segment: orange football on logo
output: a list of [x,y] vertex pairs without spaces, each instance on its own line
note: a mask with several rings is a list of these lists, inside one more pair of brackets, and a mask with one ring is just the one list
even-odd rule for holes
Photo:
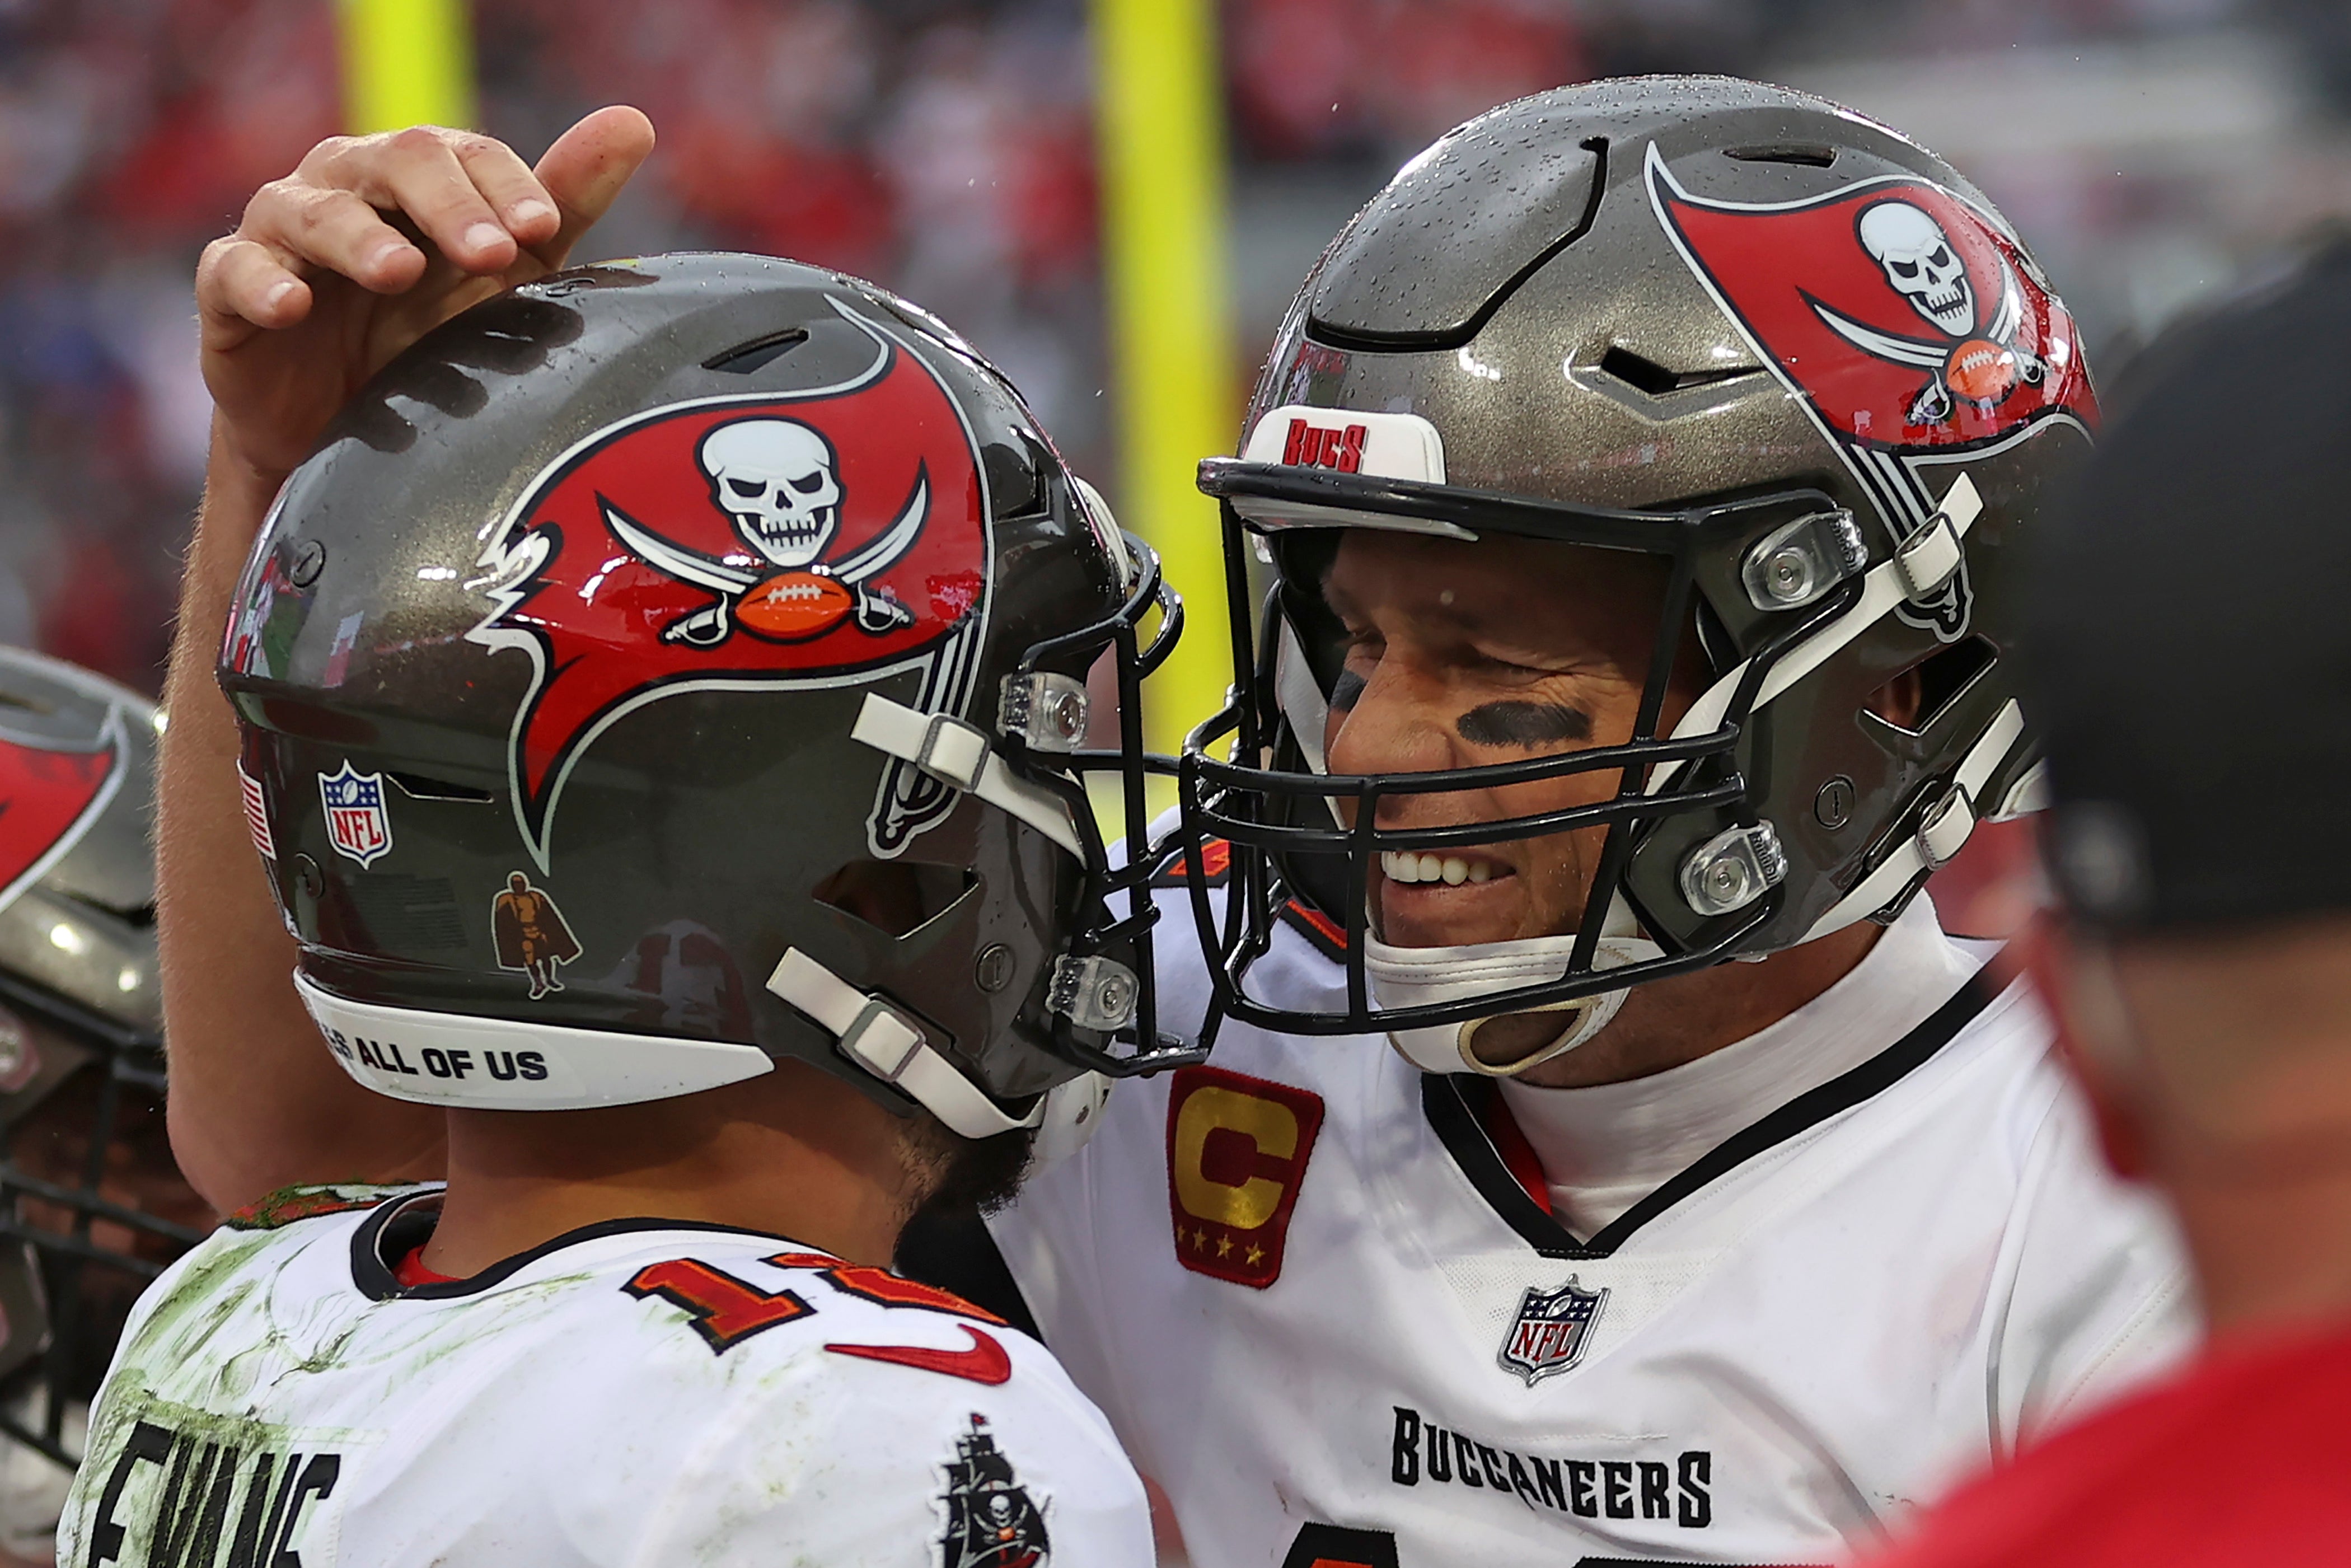
[[1949,356],[1946,378],[1950,388],[1961,396],[1984,403],[1998,402],[2012,389],[2018,377],[2015,353],[1997,343],[1984,339],[1973,339],[1959,344]]
[[835,577],[805,570],[791,570],[777,574],[743,592],[735,614],[743,630],[770,641],[788,643],[810,640],[832,630],[847,617],[855,604],[852,591]]

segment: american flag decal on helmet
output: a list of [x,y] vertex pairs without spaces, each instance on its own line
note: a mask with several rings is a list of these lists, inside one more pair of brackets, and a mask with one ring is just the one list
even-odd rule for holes
[[259,782],[250,775],[240,761],[236,768],[243,810],[246,824],[256,850],[266,860],[277,859],[273,835],[266,814],[265,797]]

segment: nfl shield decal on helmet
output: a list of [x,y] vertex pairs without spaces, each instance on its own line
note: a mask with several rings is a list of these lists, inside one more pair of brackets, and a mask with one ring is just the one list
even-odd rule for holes
[[[1938,509],[1918,465],[2005,442],[2048,418],[2094,425],[2098,415],[2072,318],[2004,225],[1959,193],[1912,174],[1860,180],[1807,199],[1778,204],[1729,203],[1694,195],[1683,187],[1653,145],[1647,161],[1651,200],[1660,222],[1690,268],[1773,374],[1798,397],[1874,500],[1896,543],[1925,527]],[[1966,634],[1971,593],[1963,570],[1939,594],[1896,612],[1950,642]]]
[[1573,1367],[1583,1356],[1593,1328],[1608,1295],[1607,1291],[1586,1291],[1573,1274],[1564,1284],[1549,1292],[1531,1286],[1524,1293],[1516,1316],[1508,1330],[1498,1359],[1502,1367],[1521,1376],[1528,1385]]
[[[800,392],[702,399],[653,409],[589,435],[550,465],[487,537],[476,585],[492,607],[470,639],[495,651],[519,650],[533,659],[534,677],[513,723],[508,766],[515,817],[543,871],[564,781],[595,737],[631,711],[677,692],[838,685],[893,670],[920,671],[919,709],[961,716],[969,696],[992,560],[985,475],[960,409],[919,353],[867,319],[842,312],[873,340],[872,361],[846,382]],[[902,764],[887,769],[870,824],[873,851],[891,856],[955,803],[948,787]]]
[[332,846],[340,853],[366,868],[392,847],[392,828],[385,802],[383,776],[380,773],[359,774],[347,759],[335,775],[319,775],[319,791]]

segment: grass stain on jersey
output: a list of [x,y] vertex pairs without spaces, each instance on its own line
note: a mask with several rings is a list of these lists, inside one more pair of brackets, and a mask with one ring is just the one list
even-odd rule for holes
[[312,1522],[305,1511],[313,1501],[324,1507],[350,1448],[371,1439],[369,1434],[326,1428],[299,1430],[170,1401],[117,1371],[91,1430],[88,1458],[66,1511],[77,1561],[210,1563],[228,1546],[231,1562],[298,1563],[300,1538]]

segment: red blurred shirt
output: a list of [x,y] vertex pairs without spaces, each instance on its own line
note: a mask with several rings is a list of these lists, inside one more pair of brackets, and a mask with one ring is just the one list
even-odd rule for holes
[[2216,1354],[2179,1378],[2145,1392],[2023,1452],[2013,1463],[1960,1491],[1923,1521],[1917,1534],[1869,1568],[2143,1568],[2162,1564],[2277,1568],[2351,1563],[2351,1329],[2333,1334]]

